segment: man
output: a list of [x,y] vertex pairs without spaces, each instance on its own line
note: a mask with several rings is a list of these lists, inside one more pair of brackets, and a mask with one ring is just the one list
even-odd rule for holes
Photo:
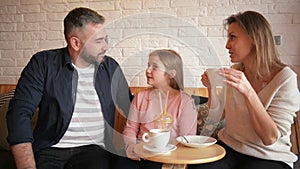
[[[113,59],[105,55],[108,48],[107,39],[107,35],[104,26],[105,19],[95,11],[87,8],[76,8],[68,13],[64,20],[64,33],[66,41],[68,45],[64,48],[39,52],[34,55],[28,64],[24,69],[17,85],[14,98],[10,101],[9,110],[7,114],[8,136],[8,140],[18,168],[24,168],[29,169],[33,168],[52,169],[85,168],[96,169],[109,168],[109,161],[114,150],[112,143],[115,110],[117,105],[126,115],[130,105],[130,92],[125,78],[117,62]],[[31,119],[37,107],[39,107],[39,114],[37,123],[33,133],[31,127]]]

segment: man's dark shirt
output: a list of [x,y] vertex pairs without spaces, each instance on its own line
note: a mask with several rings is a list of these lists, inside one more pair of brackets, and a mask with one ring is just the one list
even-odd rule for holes
[[[62,138],[68,127],[73,113],[76,96],[77,84],[78,77],[77,72],[74,68],[67,48],[57,49],[39,52],[34,55],[23,71],[16,88],[14,98],[10,101],[9,108],[7,115],[7,122],[9,134],[8,137],[8,142],[12,145],[29,142],[33,143],[33,147],[34,151],[49,147],[55,144]],[[127,114],[129,110],[131,96],[127,82],[117,62],[110,57],[105,56],[105,61],[96,66],[95,77],[95,86],[101,105],[104,118],[106,122],[105,135],[105,142],[106,148],[111,149],[116,103]],[[31,119],[37,107],[39,107],[38,121],[33,133],[31,127]]]

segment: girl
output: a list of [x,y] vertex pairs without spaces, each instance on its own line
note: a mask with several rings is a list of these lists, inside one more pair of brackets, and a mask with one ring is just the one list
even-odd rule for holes
[[148,67],[146,70],[147,83],[152,87],[138,93],[133,99],[128,119],[123,133],[126,146],[126,153],[128,158],[121,158],[117,166],[121,168],[140,169],[161,169],[162,165],[161,163],[156,163],[141,159],[134,151],[134,146],[140,141],[143,134],[151,129],[155,128],[155,119],[157,114],[161,112],[160,100],[157,94],[157,90],[164,94],[168,93],[169,96],[167,100],[167,112],[173,116],[173,122],[171,126],[171,143],[175,144],[176,137],[183,135],[196,135],[197,117],[197,113],[193,99],[188,94],[183,91],[183,66],[181,58],[178,53],[172,50],[156,50],[149,54]]

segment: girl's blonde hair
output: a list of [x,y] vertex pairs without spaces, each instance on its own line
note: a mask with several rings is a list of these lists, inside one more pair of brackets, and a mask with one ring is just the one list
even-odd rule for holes
[[[231,16],[226,19],[225,18],[224,27],[226,31],[231,23],[238,23],[241,28],[251,37],[254,43],[256,55],[255,62],[257,76],[261,78],[262,76],[262,69],[266,70],[268,76],[270,73],[270,69],[275,66],[281,68],[285,66],[280,59],[277,49],[272,31],[270,25],[263,15],[257,12],[253,11],[244,11],[246,12],[239,13]],[[244,65],[239,65],[242,67]]]
[[159,58],[162,62],[166,69],[166,73],[170,73],[170,71],[175,70],[176,72],[175,76],[170,80],[170,86],[175,89],[178,90],[182,90],[184,89],[183,78],[183,65],[182,60],[179,54],[173,50],[167,49],[163,49],[159,50],[156,50],[150,53],[149,56],[154,55],[158,56]]

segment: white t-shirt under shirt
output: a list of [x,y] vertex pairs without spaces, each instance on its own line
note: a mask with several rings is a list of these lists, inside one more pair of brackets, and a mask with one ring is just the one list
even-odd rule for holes
[[75,147],[92,144],[100,145],[104,146],[104,121],[100,102],[96,91],[94,85],[94,75],[95,67],[92,63],[89,67],[85,68],[79,68],[73,65],[78,73],[78,77],[77,92],[74,110],[72,118],[68,128],[66,132],[59,142],[52,147],[58,147],[62,148]]

